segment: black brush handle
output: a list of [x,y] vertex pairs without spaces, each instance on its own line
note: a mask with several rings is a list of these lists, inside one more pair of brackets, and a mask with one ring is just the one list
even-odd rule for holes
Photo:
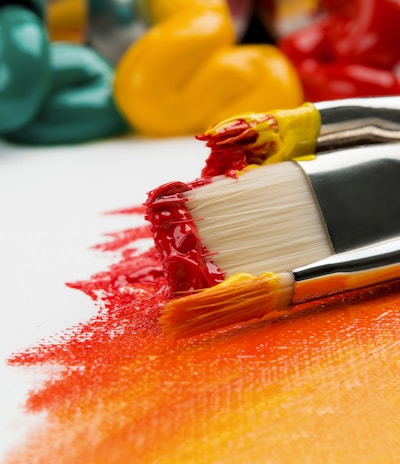
[[321,118],[321,128],[317,143],[317,152],[322,152],[342,148],[368,144],[400,142],[400,96],[374,97],[335,100],[315,103],[315,107],[319,110]]
[[350,148],[343,150],[332,151],[329,155],[319,156],[311,160],[297,161],[298,165],[302,168],[307,177],[319,207],[335,252],[339,253],[364,246],[394,237],[400,237],[400,143],[388,143]]

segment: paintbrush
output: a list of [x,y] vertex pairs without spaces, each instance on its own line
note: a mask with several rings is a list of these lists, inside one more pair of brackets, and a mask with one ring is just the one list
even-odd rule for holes
[[346,252],[333,255],[327,258],[287,272],[281,273],[266,272],[258,276],[243,273],[239,273],[212,287],[182,298],[173,299],[164,306],[160,321],[164,331],[174,338],[180,338],[197,335],[209,331],[268,317],[275,313],[290,311],[296,305],[334,295],[364,288],[395,280],[400,278],[400,238],[396,238]]
[[241,273],[260,275],[266,271],[278,274],[288,272],[334,255],[400,236],[400,144],[382,144],[337,151],[305,160],[295,160],[247,169],[236,178],[220,176],[210,179],[202,179],[192,183],[170,182],[150,192],[146,204],[146,218],[150,221],[155,243],[173,295],[179,296],[219,284],[231,276]]
[[202,177],[210,177],[222,174],[235,175],[237,170],[242,170],[249,164],[261,164],[282,161],[312,153],[322,153],[327,151],[369,144],[400,142],[400,96],[382,97],[356,98],[313,103],[308,102],[294,109],[280,109],[262,113],[247,113],[233,116],[213,125],[201,135],[196,137],[200,140],[205,141],[211,152],[202,171]]

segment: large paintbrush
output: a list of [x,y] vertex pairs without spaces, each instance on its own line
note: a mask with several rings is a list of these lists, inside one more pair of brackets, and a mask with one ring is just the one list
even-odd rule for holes
[[[339,267],[343,254],[400,236],[400,144],[385,144],[341,150],[307,160],[295,160],[247,169],[236,178],[220,176],[187,184],[179,182],[169,183],[150,192],[147,202],[147,218],[151,223],[155,243],[174,296],[182,297],[171,301],[165,308],[162,319],[168,330],[176,335],[183,335],[261,316],[269,311],[266,301],[282,301],[271,306],[279,308],[301,300],[292,297],[294,287],[298,293],[298,277],[303,274],[296,271],[318,261],[339,257],[339,263],[332,272],[347,273],[346,269]],[[330,279],[330,284],[337,288],[328,293],[345,291],[351,288],[351,284],[339,285],[341,279]],[[364,270],[370,272],[376,265],[366,257],[362,262],[365,268],[357,268],[357,275]],[[367,280],[376,283],[382,281],[384,273],[372,272]],[[260,289],[262,304],[252,295],[256,287]],[[322,275],[329,275],[329,266],[321,267],[318,263],[318,269],[323,269]],[[232,298],[245,306],[244,311],[232,303]]]

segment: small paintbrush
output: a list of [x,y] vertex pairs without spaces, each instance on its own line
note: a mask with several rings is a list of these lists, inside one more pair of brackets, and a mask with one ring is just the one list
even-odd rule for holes
[[170,182],[150,192],[146,204],[146,217],[150,221],[155,243],[173,294],[176,296],[214,286],[237,273],[260,275],[266,271],[285,273],[331,256],[395,237],[400,235],[400,144],[382,144],[337,151],[307,160],[287,161],[246,170],[236,178],[220,176],[210,179],[202,179],[192,183]]
[[204,134],[197,136],[199,140],[205,141],[211,152],[202,171],[202,177],[210,177],[222,174],[235,175],[237,170],[243,170],[249,163],[261,164],[282,161],[311,153],[317,153],[369,144],[400,142],[400,96],[390,96],[388,97],[378,97],[358,98],[312,103],[308,102],[296,108],[272,110],[264,113],[246,113],[228,118],[211,126]]

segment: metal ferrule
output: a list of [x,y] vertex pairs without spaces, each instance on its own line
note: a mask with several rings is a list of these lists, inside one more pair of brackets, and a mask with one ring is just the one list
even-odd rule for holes
[[400,237],[400,144],[382,144],[365,146],[332,152],[326,155],[318,156],[309,161],[296,161],[303,170],[311,186],[320,209],[334,252],[340,253],[395,237]]
[[294,294],[291,300],[294,304],[319,298],[325,296],[363,288],[400,278],[400,236],[391,240],[379,242],[369,246],[330,256],[330,257],[292,271],[295,281]]
[[341,148],[365,144],[388,142],[400,142],[400,96],[377,97],[360,98],[337,100],[315,103],[316,108],[319,110],[321,117],[321,129],[317,144],[317,152],[321,152]]

